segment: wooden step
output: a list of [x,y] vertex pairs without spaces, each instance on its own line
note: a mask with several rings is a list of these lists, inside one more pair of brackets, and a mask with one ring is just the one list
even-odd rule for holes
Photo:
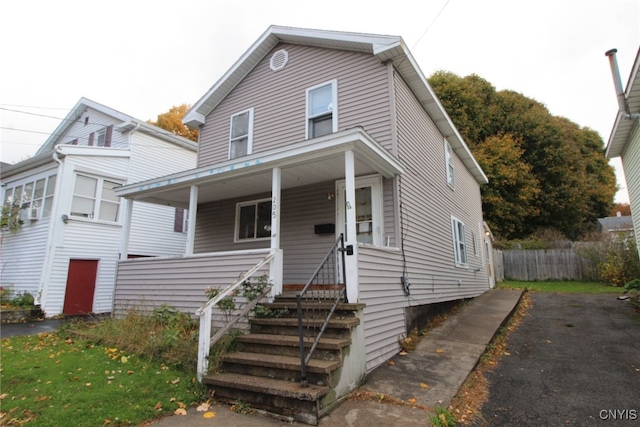
[[218,386],[232,387],[248,391],[309,401],[315,401],[328,393],[329,387],[327,386],[309,385],[303,388],[300,382],[286,381],[270,378],[252,376],[234,373],[221,373],[216,375],[208,375],[203,377],[203,383]]
[[[300,353],[299,344],[299,337],[291,335],[257,334],[245,334],[236,338],[237,347],[240,351],[264,354],[269,354],[298,357]],[[351,344],[351,338],[323,338],[320,339],[312,356],[313,359],[334,360],[342,359],[342,349]],[[315,340],[305,336],[304,345],[308,352]]]
[[[298,319],[297,318],[256,318],[250,319],[250,324],[263,325],[275,325],[293,327],[298,327]],[[326,328],[339,329],[351,329],[359,325],[360,321],[357,317],[348,317],[350,318],[338,319],[330,319]],[[308,320],[304,322],[305,325],[315,327],[322,327],[324,323],[324,318],[313,320]]]

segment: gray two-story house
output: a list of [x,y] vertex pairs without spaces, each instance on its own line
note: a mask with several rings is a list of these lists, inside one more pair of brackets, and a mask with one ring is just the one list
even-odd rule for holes
[[480,188],[488,180],[443,108],[401,37],[396,37],[271,26],[186,114],[183,123],[200,130],[197,168],[115,189],[117,195],[133,201],[125,205],[129,208],[139,201],[184,208],[189,211],[186,254],[180,257],[121,260],[116,287],[116,305],[128,306],[139,303],[168,304],[193,312],[206,300],[202,290],[210,285],[225,287],[269,255],[271,259],[264,270],[273,284],[272,297],[307,282],[341,234],[347,249],[344,268],[335,273],[346,281],[346,301],[363,305],[361,321],[362,346],[356,353],[366,373],[400,351],[399,339],[406,335],[416,315],[416,307],[476,296],[493,286],[490,233],[483,221]]

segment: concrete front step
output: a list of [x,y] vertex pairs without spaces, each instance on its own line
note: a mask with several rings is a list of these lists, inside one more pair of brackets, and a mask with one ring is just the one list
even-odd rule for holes
[[320,411],[319,402],[331,389],[327,386],[309,385],[305,387],[301,386],[300,382],[286,381],[270,378],[258,377],[236,373],[223,373],[216,375],[210,375],[203,377],[203,383],[214,387],[216,399],[232,403],[239,401],[249,404],[250,407],[267,411],[289,420],[295,420],[306,424],[317,425]]
[[[299,337],[290,335],[256,334],[245,334],[236,338],[238,349],[242,351],[264,354],[270,354],[299,357]],[[318,343],[312,357],[315,359],[332,360],[342,359],[342,349],[351,344],[351,339],[347,338],[326,338],[322,337]],[[312,345],[314,340],[305,337],[304,344],[307,351]]]

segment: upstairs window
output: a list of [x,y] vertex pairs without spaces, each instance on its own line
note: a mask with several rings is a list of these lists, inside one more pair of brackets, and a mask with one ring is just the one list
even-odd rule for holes
[[97,132],[96,137],[96,145],[99,147],[111,147],[112,137],[113,125],[110,125],[103,129]]
[[231,116],[230,125],[229,159],[232,159],[248,155],[252,153],[253,121],[253,108],[251,108]]
[[332,81],[307,89],[307,119],[306,128],[307,139],[314,138],[329,134],[337,131],[337,80]]
[[266,239],[271,237],[271,228],[272,206],[271,198],[243,203],[238,203],[236,209],[236,224],[235,241],[241,241]]
[[452,216],[452,232],[454,245],[455,265],[461,267],[465,267],[468,265],[465,233],[465,227],[463,222]]
[[114,222],[118,222],[119,199],[115,194],[114,189],[122,184],[101,178],[97,178],[78,174],[76,177],[70,215],[74,217],[85,218],[95,220]]
[[452,148],[450,144],[446,140],[444,141],[445,147],[445,158],[447,179],[447,183],[451,188],[455,187],[455,177],[454,160],[454,156]]

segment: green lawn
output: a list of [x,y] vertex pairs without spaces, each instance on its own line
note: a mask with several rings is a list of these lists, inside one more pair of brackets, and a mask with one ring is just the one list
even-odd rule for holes
[[92,344],[86,341],[67,338],[64,334],[45,333],[37,335],[2,339],[0,373],[1,425],[21,425],[26,422],[28,426],[70,426],[134,425],[173,412],[180,407],[194,405],[201,397],[199,384],[191,375],[127,353],[117,348]]
[[510,289],[527,289],[531,291],[546,292],[575,293],[591,293],[589,294],[605,293],[622,294],[623,290],[619,287],[615,287],[596,282],[566,281],[532,282],[510,281],[502,281],[498,286],[499,288]]

